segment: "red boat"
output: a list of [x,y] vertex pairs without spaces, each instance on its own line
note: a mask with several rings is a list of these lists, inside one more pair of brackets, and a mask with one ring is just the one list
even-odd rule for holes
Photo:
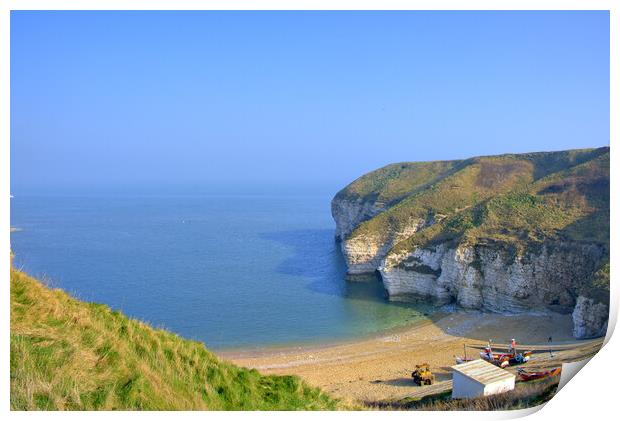
[[521,381],[528,381],[540,379],[544,378],[558,376],[561,372],[561,367],[558,367],[551,370],[534,372],[530,371],[526,371],[520,368],[516,371]]

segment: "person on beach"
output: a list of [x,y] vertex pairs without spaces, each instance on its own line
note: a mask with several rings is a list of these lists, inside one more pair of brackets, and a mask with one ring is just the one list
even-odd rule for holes
[[550,348],[549,347],[549,352],[551,357],[554,357],[554,355],[551,348],[552,338],[552,336],[549,336],[548,341]]

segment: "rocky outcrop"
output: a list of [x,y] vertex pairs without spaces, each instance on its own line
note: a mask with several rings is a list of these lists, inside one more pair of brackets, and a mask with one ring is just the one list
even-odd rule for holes
[[574,243],[552,242],[533,246],[520,253],[509,245],[497,242],[487,244],[465,245],[440,244],[429,248],[417,248],[410,252],[388,256],[379,269],[385,287],[391,300],[422,299],[440,304],[454,302],[464,308],[498,312],[520,312],[549,309],[562,312],[570,312],[576,304],[578,286],[591,276],[603,254],[603,250],[595,245]]
[[606,333],[608,325],[609,307],[603,303],[597,302],[593,299],[583,296],[579,296],[572,314],[573,322],[573,334],[575,338],[582,339],[604,336]]

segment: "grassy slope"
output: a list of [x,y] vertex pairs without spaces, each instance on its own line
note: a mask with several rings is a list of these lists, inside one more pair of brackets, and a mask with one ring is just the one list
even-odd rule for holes
[[129,318],[102,305],[75,300],[62,291],[49,289],[24,273],[11,269],[11,337],[10,341],[11,409],[149,409],[153,410],[200,409],[227,410],[336,409],[340,404],[315,388],[310,387],[295,376],[262,376],[257,371],[242,368],[220,361],[199,342],[186,340],[164,330],[154,329],[143,323]]
[[389,165],[362,176],[337,194],[341,197],[352,197],[375,201],[388,205],[392,205],[404,198],[423,188],[434,181],[446,176],[461,164],[461,161],[436,161],[432,162],[400,163]]
[[[461,168],[423,189],[407,197],[386,211],[361,224],[351,233],[350,237],[372,234],[381,239],[389,237],[391,232],[400,231],[413,219],[438,219],[475,205],[488,198],[499,193],[509,191],[519,185],[523,186],[531,181],[532,166],[526,162],[508,160],[501,158],[482,158],[469,162]],[[492,173],[495,183],[489,183],[485,182],[487,173]]]

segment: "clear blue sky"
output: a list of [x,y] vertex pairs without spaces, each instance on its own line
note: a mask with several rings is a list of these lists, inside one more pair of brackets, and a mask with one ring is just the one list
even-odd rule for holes
[[13,194],[105,187],[134,186],[214,185],[231,182],[265,184],[281,181],[324,184],[337,189],[365,172],[393,162],[462,158],[476,155],[603,146],[609,144],[609,16],[607,12],[13,12],[11,16],[11,181]]

